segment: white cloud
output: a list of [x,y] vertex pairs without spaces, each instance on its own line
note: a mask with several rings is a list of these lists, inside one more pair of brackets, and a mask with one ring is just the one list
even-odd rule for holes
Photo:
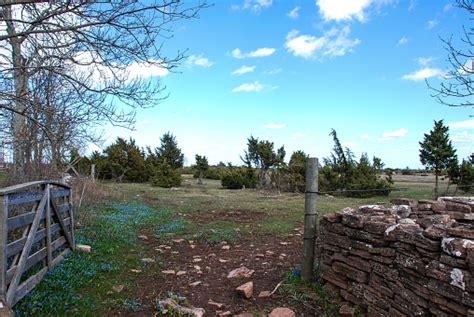
[[397,46],[400,46],[405,44],[408,43],[409,39],[408,38],[403,36],[403,37],[400,38],[397,43]]
[[293,19],[297,19],[299,16],[299,12],[298,12],[300,8],[300,6],[299,8],[298,6],[293,9],[287,14],[288,16],[289,17]]
[[438,23],[438,21],[436,20],[429,20],[427,23],[427,28],[430,29],[434,28]]
[[360,39],[351,39],[348,37],[350,33],[350,26],[346,26],[341,29],[334,27],[328,31],[325,32],[322,37],[317,37],[310,35],[299,35],[299,31],[293,30],[287,34],[285,46],[289,52],[296,56],[302,57],[306,59],[317,57],[321,58],[327,56],[331,57],[338,56],[342,56],[349,52],[360,43]]
[[424,80],[428,78],[437,77],[442,77],[445,75],[445,71],[441,70],[443,69],[426,67],[424,68],[423,68],[408,74],[402,76],[402,79],[407,80],[416,81],[420,81]]
[[469,119],[467,120],[454,122],[448,123],[448,126],[452,129],[474,129],[474,119]]
[[205,67],[207,68],[212,66],[213,64],[209,59],[202,56],[203,55],[196,56],[198,55],[190,55],[186,60],[186,64],[190,66],[194,65],[196,66]]
[[417,1],[415,0],[410,0],[410,4],[408,8],[408,11],[412,11],[416,6],[417,5]]
[[333,20],[339,21],[356,19],[363,22],[366,18],[366,14],[364,11],[369,7],[373,0],[349,0],[351,1],[343,0],[317,0],[316,4],[319,8],[319,13],[326,21]]
[[278,88],[275,86],[271,86],[263,84],[262,84],[258,81],[253,82],[255,83],[245,83],[233,89],[232,88],[232,92],[261,92],[265,90],[272,90]]
[[283,71],[282,68],[276,68],[274,69],[268,70],[264,72],[264,74],[269,75],[275,75],[281,73]]
[[275,48],[271,48],[263,47],[265,48],[260,48],[250,52],[246,53],[242,53],[242,51],[238,48],[234,49],[231,53],[233,57],[238,59],[249,58],[263,57],[272,55],[276,50]]
[[261,125],[261,129],[282,129],[287,127],[287,125],[283,123],[269,123],[262,126]]
[[425,67],[429,65],[434,59],[435,58],[429,57],[419,57],[415,60],[422,66]]
[[474,142],[474,134],[469,133],[466,131],[462,131],[464,132],[461,132],[451,135],[451,140],[455,143],[466,143],[473,144]]
[[169,70],[161,63],[157,61],[153,61],[151,62],[134,62],[127,66],[125,72],[128,73],[131,79],[140,77],[145,78],[158,76],[159,77],[163,77],[169,74]]
[[394,131],[384,132],[381,137],[378,138],[379,141],[388,140],[396,138],[404,137],[408,132],[408,130],[404,128],[403,128]]
[[263,9],[269,8],[272,4],[273,0],[245,0],[242,6],[242,9],[247,10],[251,10],[257,12],[258,12]]
[[443,9],[443,12],[446,12],[452,9],[453,8],[453,4],[449,3],[445,5]]
[[361,139],[365,140],[369,140],[373,138],[368,134],[366,133],[361,135]]
[[244,65],[239,68],[235,70],[230,74],[235,75],[242,75],[244,74],[253,72],[255,70],[256,66],[248,66]]

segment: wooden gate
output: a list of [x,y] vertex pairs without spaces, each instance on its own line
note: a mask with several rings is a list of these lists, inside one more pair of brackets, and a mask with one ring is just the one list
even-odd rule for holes
[[23,297],[41,281],[45,274],[64,259],[75,247],[71,191],[70,187],[61,183],[49,181],[38,181],[0,189],[0,299],[4,305],[11,307]]

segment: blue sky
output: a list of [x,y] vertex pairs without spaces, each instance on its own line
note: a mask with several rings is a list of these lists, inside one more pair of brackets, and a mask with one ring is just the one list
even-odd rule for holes
[[380,157],[390,167],[420,167],[418,143],[433,126],[433,120],[443,119],[449,124],[451,136],[460,158],[465,157],[474,150],[474,110],[453,108],[438,104],[431,96],[423,78],[436,86],[447,69],[446,56],[440,37],[460,37],[463,25],[469,25],[467,14],[446,1],[334,0],[301,1],[237,0],[218,2],[200,12],[200,19],[181,21],[174,25],[174,37],[165,42],[164,53],[171,55],[178,50],[187,49],[188,58],[175,73],[159,72],[160,79],[171,96],[155,108],[139,110],[134,131],[111,127],[106,129],[104,147],[118,136],[135,138],[140,146],[157,146],[161,135],[169,130],[174,134],[187,159],[187,164],[192,164],[196,153],[207,156],[213,165],[220,161],[239,163],[249,135],[273,141],[276,147],[285,145],[288,161],[292,152],[300,149],[321,159],[329,154],[333,145],[329,134],[332,128],[336,130],[341,141],[359,156],[363,152]]

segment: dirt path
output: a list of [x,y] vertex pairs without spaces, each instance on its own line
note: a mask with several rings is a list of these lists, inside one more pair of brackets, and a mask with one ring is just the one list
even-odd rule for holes
[[[143,273],[130,273],[137,274],[136,288],[125,290],[127,297],[139,298],[142,304],[140,311],[135,313],[128,311],[113,311],[110,315],[145,316],[154,316],[157,311],[153,300],[157,298],[166,298],[170,292],[185,297],[189,305],[206,309],[206,316],[217,316],[219,313],[229,311],[233,314],[250,313],[254,316],[262,316],[269,313],[273,308],[286,307],[293,309],[300,316],[317,316],[320,312],[303,305],[299,305],[277,291],[271,297],[259,298],[260,291],[272,291],[301,261],[302,242],[301,233],[296,231],[284,238],[273,236],[253,235],[249,234],[238,240],[236,244],[230,245],[224,242],[214,246],[207,246],[197,241],[185,240],[179,237],[174,237],[168,244],[163,244],[152,236],[149,232],[141,232],[149,238],[140,242],[144,245],[137,255],[146,258],[162,258],[162,263],[157,274],[151,276]],[[237,295],[235,288],[249,281],[253,281],[254,287],[253,296],[249,299],[245,299]],[[229,272],[242,266],[255,271],[250,278],[226,278]],[[182,271],[181,275],[162,273],[167,270]],[[220,303],[222,307],[210,304],[209,301]]]

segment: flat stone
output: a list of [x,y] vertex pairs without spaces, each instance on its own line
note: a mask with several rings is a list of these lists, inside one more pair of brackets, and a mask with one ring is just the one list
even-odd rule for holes
[[176,274],[175,270],[164,270],[160,272],[167,275],[174,275]]
[[248,278],[256,271],[252,270],[251,270],[244,266],[241,267],[233,270],[227,275],[227,278],[242,278],[240,277]]
[[273,294],[269,291],[261,291],[258,296],[260,298],[266,298],[271,296]]
[[270,317],[296,317],[296,315],[294,311],[288,308],[282,307],[277,308],[273,309],[269,316]]
[[175,274],[178,276],[181,276],[186,274],[186,271],[179,271]]
[[193,282],[189,284],[189,285],[194,287],[199,285],[203,282],[199,281],[195,281],[197,282]]
[[91,251],[91,246],[87,245],[80,244],[76,244],[75,249],[79,251],[90,253]]
[[113,291],[116,291],[114,292],[119,293],[124,289],[124,285],[115,285],[112,287]]
[[224,305],[224,304],[216,302],[211,299],[209,299],[208,302],[209,305],[214,306],[218,308],[222,308]]
[[253,283],[254,282],[250,281],[236,288],[237,293],[243,297],[247,299],[251,298],[253,294]]
[[344,305],[340,307],[339,314],[342,317],[351,317],[355,316],[355,308],[351,307],[347,305]]
[[150,258],[142,258],[141,260],[146,263],[155,263],[156,261],[154,259]]
[[138,238],[139,240],[146,241],[149,239],[146,235],[139,235]]

